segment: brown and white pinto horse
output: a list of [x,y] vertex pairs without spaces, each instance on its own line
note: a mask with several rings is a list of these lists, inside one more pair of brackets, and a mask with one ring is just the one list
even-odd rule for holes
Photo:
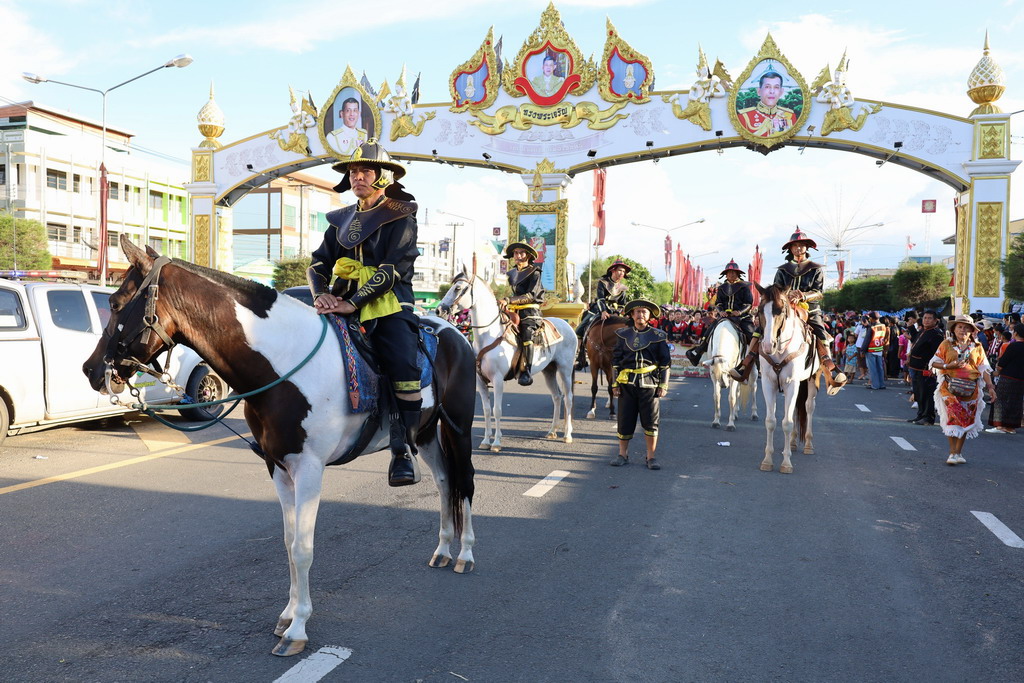
[[615,401],[612,392],[614,381],[612,366],[614,350],[619,338],[615,333],[626,326],[627,322],[625,318],[618,316],[612,316],[603,320],[597,320],[590,326],[585,337],[584,342],[591,373],[592,381],[591,389],[592,397],[591,406],[585,418],[592,419],[596,417],[596,398],[598,391],[599,375],[604,374],[609,397],[606,407],[610,410],[609,417],[616,418],[615,407]]
[[759,310],[763,333],[758,349],[762,392],[766,402],[766,442],[764,458],[760,466],[761,471],[771,471],[773,467],[773,440],[776,423],[776,400],[779,393],[783,393],[783,457],[779,472],[786,474],[793,472],[791,454],[800,437],[804,440],[804,454],[813,454],[812,418],[817,390],[816,376],[819,369],[813,336],[806,324],[805,319],[791,303],[788,296],[790,289],[773,285],[763,288],[755,284],[762,298]]
[[[140,249],[122,235],[121,245],[131,264],[121,287],[111,297],[111,317],[106,331],[83,368],[95,390],[119,392],[125,385],[118,377],[132,377],[134,362],[147,363],[166,347],[165,338],[191,347],[234,389],[242,394],[262,388],[291,371],[309,355],[323,331],[323,321],[310,306],[262,285]],[[339,459],[355,441],[368,415],[351,413],[346,388],[346,370],[335,334],[328,334],[321,348],[292,377],[246,400],[244,416],[265,457],[282,507],[290,577],[289,599],[273,632],[281,638],[272,653],[284,656],[300,653],[307,643],[306,624],[312,611],[308,576],[313,555],[315,526],[325,466]],[[468,572],[474,568],[471,506],[474,490],[470,437],[474,410],[474,352],[464,337],[446,321],[428,318],[438,333],[435,382],[423,391],[424,407],[417,442],[419,453],[430,468],[441,497],[439,542],[428,564],[433,567],[445,567],[452,561],[449,545],[459,533],[462,547],[454,571]],[[364,452],[374,452],[387,446],[387,419]]]

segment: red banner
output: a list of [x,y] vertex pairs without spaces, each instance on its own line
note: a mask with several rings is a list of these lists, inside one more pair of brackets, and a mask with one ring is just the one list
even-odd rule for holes
[[604,244],[606,227],[604,206],[606,178],[606,169],[600,168],[594,170],[594,201],[593,203],[594,215],[593,225],[597,230],[597,236],[593,246],[601,246]]
[[838,275],[838,287],[842,288],[844,282],[845,268],[845,260],[837,260],[836,264]]

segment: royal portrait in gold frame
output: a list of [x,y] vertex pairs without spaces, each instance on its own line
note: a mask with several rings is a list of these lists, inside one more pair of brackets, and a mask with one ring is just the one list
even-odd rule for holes
[[562,199],[551,202],[530,203],[511,200],[507,201],[508,213],[508,229],[509,243],[524,242],[531,245],[538,253],[538,259],[534,262],[542,266],[542,282],[546,290],[553,293],[561,300],[566,300],[568,292],[566,277],[566,261],[568,253],[566,236],[568,200]]
[[735,81],[735,85],[730,89],[727,111],[734,128],[741,137],[755,144],[769,149],[790,139],[801,129],[809,116],[811,104],[808,87],[802,76],[778,49],[772,37],[768,34],[759,52]]
[[320,109],[317,124],[318,133],[323,147],[338,159],[348,159],[359,145],[369,140],[378,138],[381,127],[381,115],[379,107],[373,99],[356,79],[350,67],[347,67],[340,82]]

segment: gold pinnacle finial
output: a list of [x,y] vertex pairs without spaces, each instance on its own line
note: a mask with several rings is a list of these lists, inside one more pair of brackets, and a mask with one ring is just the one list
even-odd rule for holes
[[1005,75],[1002,69],[990,55],[990,49],[988,31],[986,32],[983,55],[972,71],[968,79],[968,88],[967,93],[973,102],[979,105],[970,115],[983,114],[1003,113],[1001,109],[994,103],[1001,97],[1005,90]]
[[211,80],[209,101],[201,109],[197,115],[198,129],[205,138],[198,147],[209,149],[216,149],[222,146],[216,139],[224,132],[225,117],[222,111],[214,100],[214,85]]

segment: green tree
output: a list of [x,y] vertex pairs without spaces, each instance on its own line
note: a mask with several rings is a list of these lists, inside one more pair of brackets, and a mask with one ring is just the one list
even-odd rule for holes
[[309,257],[287,257],[275,262],[273,275],[274,287],[279,291],[295,286],[307,285],[306,271],[311,262]]
[[950,294],[950,270],[943,264],[926,264],[904,263],[892,277],[892,309],[900,309],[908,307],[928,304],[947,298]]
[[660,306],[671,303],[674,289],[673,283],[666,281],[662,281],[654,283],[654,289],[653,302],[658,304]]
[[1006,259],[1001,261],[1002,272],[1005,279],[1004,290],[1006,297],[1018,301],[1024,301],[1024,233],[1018,233],[1011,241]]
[[627,280],[627,297],[631,299],[642,298],[650,300],[656,296],[654,277],[646,267],[631,259],[616,254],[601,258],[591,262],[584,268],[580,276],[585,291],[582,298],[589,303],[592,299],[590,288],[592,286],[596,294],[597,280],[606,273],[609,265],[616,259],[620,259],[632,268]]
[[19,270],[48,269],[52,267],[52,257],[48,250],[46,227],[40,222],[32,219],[16,218],[8,212],[0,212],[0,269],[7,270],[15,268],[15,262]]

